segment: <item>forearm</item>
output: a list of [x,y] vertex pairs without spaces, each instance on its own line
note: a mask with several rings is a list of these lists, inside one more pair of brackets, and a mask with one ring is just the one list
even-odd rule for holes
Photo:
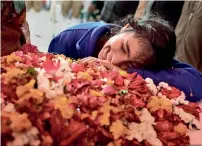
[[147,5],[149,1],[139,1],[139,2],[136,12],[134,16],[134,18],[139,18],[143,16],[146,8],[147,8]]
[[128,70],[129,73],[136,72],[141,75],[145,80],[145,78],[149,78],[153,79],[154,83],[157,85],[161,82],[165,82],[169,84],[171,86],[173,86],[179,89],[184,92],[187,97],[187,100],[194,101],[194,102],[198,101],[202,99],[202,89],[201,91],[202,83],[202,78],[200,74],[193,69],[195,68],[185,68],[187,69],[179,68],[170,69],[155,71],[139,69],[136,69],[132,68]]
[[26,44],[27,44],[31,43],[30,36],[30,34],[29,25],[27,21],[25,21],[25,22],[21,27],[21,29],[25,38]]

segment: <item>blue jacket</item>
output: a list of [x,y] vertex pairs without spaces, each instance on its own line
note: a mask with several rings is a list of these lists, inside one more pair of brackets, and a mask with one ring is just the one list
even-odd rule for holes
[[[117,25],[103,23],[99,22],[91,22],[77,25],[69,28],[65,30],[55,37],[51,42],[48,51],[56,53],[65,55],[76,59],[81,58],[92,56],[95,49],[96,42],[100,36],[104,35],[106,32],[110,31],[110,28]],[[129,68],[128,72],[132,73],[133,72],[137,72],[145,78],[149,77],[153,79],[156,84],[163,81],[168,83],[169,85],[174,86],[183,91],[184,91],[189,101],[198,101],[202,99],[202,76],[196,69],[189,65],[184,63],[181,63],[173,59],[173,68],[169,69],[159,70],[157,71],[141,69]]]

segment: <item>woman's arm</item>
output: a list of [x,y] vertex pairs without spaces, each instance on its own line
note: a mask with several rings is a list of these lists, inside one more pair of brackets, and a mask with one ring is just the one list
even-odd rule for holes
[[202,99],[202,77],[200,73],[198,72],[193,68],[189,67],[184,67],[186,68],[175,68],[163,70],[155,71],[139,69],[136,69],[132,68],[127,71],[130,72],[137,72],[145,78],[147,78],[148,77],[153,79],[156,84],[157,84],[160,82],[166,82],[170,85],[175,87],[179,89],[185,93],[187,97],[187,100],[196,102]]

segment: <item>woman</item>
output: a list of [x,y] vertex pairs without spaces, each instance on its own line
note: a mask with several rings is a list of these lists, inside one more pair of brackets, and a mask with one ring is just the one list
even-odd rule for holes
[[100,23],[91,23],[81,24],[70,28],[62,32],[51,41],[49,48],[49,52],[53,52],[65,55],[76,59],[83,58],[80,62],[101,61],[107,68],[112,70],[116,69],[124,69],[130,72],[137,72],[143,76],[144,78],[149,77],[153,79],[156,84],[163,81],[184,91],[187,96],[187,99],[191,101],[199,101],[202,97],[202,75],[197,70],[190,66],[173,60],[176,48],[176,37],[173,28],[165,21],[158,17],[153,16],[149,16],[134,20],[132,16],[124,20],[127,24],[122,29],[119,25]]
[[19,50],[22,46],[23,45],[27,43],[30,43],[30,37],[29,26],[26,20],[26,11],[25,2],[23,1],[2,1],[1,4],[1,56],[7,55],[15,51]]

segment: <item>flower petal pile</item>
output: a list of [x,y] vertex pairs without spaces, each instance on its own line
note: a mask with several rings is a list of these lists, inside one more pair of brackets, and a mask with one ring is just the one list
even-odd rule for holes
[[1,133],[3,145],[12,146],[110,146],[188,146],[190,142],[187,130],[195,128],[200,129],[199,122],[199,115],[200,109],[196,103],[191,103],[185,100],[186,95],[181,91],[163,82],[156,86],[150,78],[144,79],[137,73],[129,74],[124,71],[109,71],[103,66],[97,62],[81,64],[62,55],[57,55],[41,53],[36,51],[32,52],[26,51],[17,51],[8,56],[2,58],[1,63],[1,107],[2,113],[1,117],[2,129]]

